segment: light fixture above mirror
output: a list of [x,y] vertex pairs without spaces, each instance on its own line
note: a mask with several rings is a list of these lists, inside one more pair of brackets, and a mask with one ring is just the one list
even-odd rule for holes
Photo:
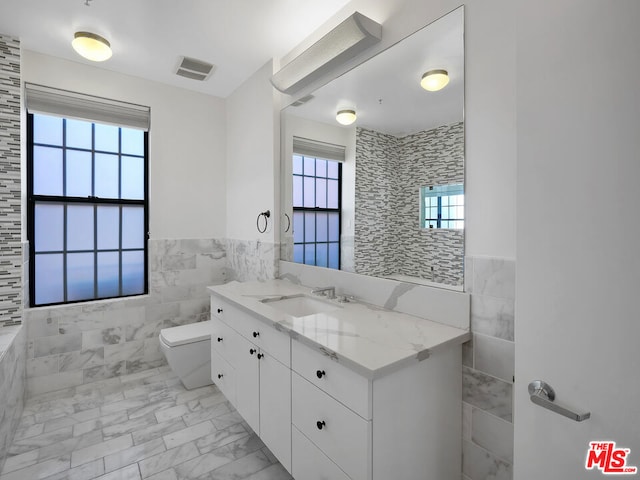
[[90,32],[82,31],[75,33],[72,45],[76,52],[83,57],[91,61],[100,62],[107,60],[112,57],[112,51],[109,42],[104,37]]

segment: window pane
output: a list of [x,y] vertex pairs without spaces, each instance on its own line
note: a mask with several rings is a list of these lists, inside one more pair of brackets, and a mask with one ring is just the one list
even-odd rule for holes
[[294,251],[293,261],[296,263],[303,263],[304,257],[304,245],[300,244],[296,245],[294,245],[294,248],[293,253]]
[[328,196],[327,205],[328,208],[338,208],[338,195],[339,197],[338,180],[329,180],[327,185],[328,189],[327,198]]
[[35,256],[35,300],[37,304],[45,304],[62,302],[64,300],[63,277],[63,254],[41,254]]
[[323,179],[316,179],[316,207],[323,208],[327,208],[327,180]]
[[340,239],[340,227],[339,223],[340,221],[340,217],[338,213],[329,213],[329,241],[334,242],[338,242]]
[[94,250],[94,207],[89,205],[67,205],[67,250],[71,251],[78,250]]
[[67,297],[68,301],[84,300],[94,298],[94,253],[71,253],[67,255]]
[[304,263],[308,265],[315,265],[315,244],[305,244],[304,246],[305,252],[305,256]]
[[122,249],[143,248],[144,246],[144,209],[141,207],[122,207]]
[[34,247],[36,252],[51,251],[63,251],[64,209],[63,205],[43,204],[36,204],[34,222],[35,229],[34,236],[35,236]]
[[316,234],[318,242],[328,242],[328,213],[316,213]]
[[310,177],[304,177],[304,207],[314,208],[316,206],[315,201],[315,183],[314,178]]
[[305,212],[305,221],[304,242],[315,242],[315,213],[311,212]]
[[99,252],[97,255],[97,268],[98,290],[98,297],[101,298],[119,296],[119,252]]
[[95,124],[95,150],[111,152],[119,152],[119,137],[118,132],[119,128],[114,126],[98,124]]
[[302,169],[303,161],[302,156],[298,155],[294,155],[293,158],[293,173],[301,175],[303,172],[303,167]]
[[323,267],[328,267],[328,245],[325,243],[318,243],[316,246],[316,265]]
[[339,177],[339,162],[335,161],[331,161],[327,162],[327,175],[329,178],[338,179]]
[[63,119],[61,118],[37,114],[33,116],[34,122],[33,128],[34,138],[34,143],[39,143],[62,146]]
[[87,197],[92,195],[92,176],[91,153],[79,151],[67,150],[66,153],[66,196]]
[[293,212],[293,229],[294,243],[302,243],[304,240],[304,214],[301,212]]
[[116,206],[98,206],[97,211],[97,248],[100,250],[119,249],[120,225],[120,215],[119,213],[120,207]]
[[119,189],[118,187],[119,179],[118,155],[102,154],[95,154],[95,195],[100,198],[119,198]]
[[329,268],[338,269],[339,269],[339,244],[337,243],[330,243],[329,246]]
[[313,176],[315,175],[315,158],[306,157],[302,157],[304,158],[304,175]]
[[302,178],[304,177],[298,176],[293,176],[293,207],[303,207],[302,186]]
[[63,195],[63,172],[62,149],[42,147],[34,147],[33,152],[34,169],[33,174],[34,184],[33,188],[36,195]]
[[122,252],[122,294],[127,295],[140,294],[144,293],[144,256],[143,251],[135,251],[131,252]]
[[123,154],[137,155],[142,156],[144,155],[144,131],[128,128],[121,128],[121,134],[122,148],[121,150]]
[[316,176],[319,177],[326,177],[327,175],[327,162],[326,160],[318,159],[316,162]]
[[121,199],[135,199],[140,200],[144,199],[144,159],[135,157],[122,156],[122,172],[121,195]]
[[69,147],[87,149],[92,149],[92,123],[89,122],[71,119],[66,119],[66,146]]

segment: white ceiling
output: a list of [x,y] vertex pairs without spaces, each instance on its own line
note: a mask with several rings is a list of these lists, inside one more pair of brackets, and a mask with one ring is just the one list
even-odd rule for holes
[[[464,13],[462,7],[452,12],[422,29],[314,92],[314,98],[301,106],[287,108],[287,114],[338,126],[334,116],[339,109],[356,109],[358,126],[397,136],[410,134],[463,120],[464,95]],[[449,72],[450,82],[442,91],[428,92],[421,88],[419,83],[423,73],[433,69],[444,69]]]
[[[83,63],[225,98],[271,58],[280,58],[289,52],[343,7],[350,0],[89,0],[89,6],[85,6],[85,0],[0,0],[0,33],[19,37],[23,48]],[[113,57],[105,62],[98,64],[84,60],[73,51],[70,43],[75,32],[80,30],[91,31],[108,39],[113,49]],[[216,65],[217,69],[207,81],[199,82],[174,75],[180,56],[193,57]]]

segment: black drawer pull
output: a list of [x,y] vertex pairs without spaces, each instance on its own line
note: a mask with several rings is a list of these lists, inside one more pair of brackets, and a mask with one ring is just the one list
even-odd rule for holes
[[223,374],[219,374],[217,375],[218,379],[221,379],[223,376]]
[[218,308],[217,311],[217,313],[222,313],[223,311],[223,309],[222,308]]
[[251,348],[249,351],[249,352],[252,356],[256,351],[255,349]]
[[320,379],[327,374],[325,372],[324,370],[317,370],[316,373],[317,377]]
[[325,421],[317,421],[316,425],[319,430],[322,430],[325,426],[326,425]]
[[257,355],[258,360],[259,359],[260,359],[264,357],[264,354],[260,353]]
[[259,336],[259,332],[255,331],[253,333],[253,337],[256,338]]
[[223,338],[221,337],[217,337],[217,341],[220,342],[224,341],[223,340]]

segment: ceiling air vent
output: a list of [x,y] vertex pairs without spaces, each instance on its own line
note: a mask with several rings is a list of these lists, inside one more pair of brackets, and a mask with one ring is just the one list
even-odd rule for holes
[[300,106],[306,103],[315,97],[311,94],[308,95],[303,97],[292,103],[291,106],[296,107]]
[[212,74],[215,69],[214,65],[203,61],[187,57],[181,57],[181,61],[176,71],[176,74],[188,78],[200,81],[206,80]]

